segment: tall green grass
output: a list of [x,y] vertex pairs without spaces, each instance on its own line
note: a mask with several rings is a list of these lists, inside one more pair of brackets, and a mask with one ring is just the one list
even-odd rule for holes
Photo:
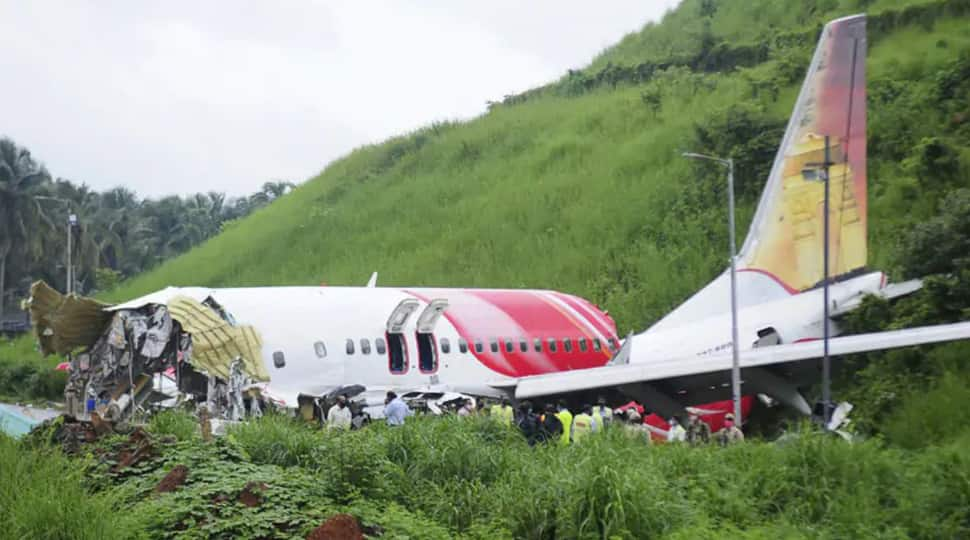
[[66,458],[53,450],[28,450],[0,432],[0,538],[19,539],[79,539],[122,539],[137,536],[137,525],[131,516],[119,511],[118,498],[114,493],[92,494],[84,485],[85,462]]
[[[292,501],[304,501],[309,514],[320,515],[349,508],[370,523],[394,528],[404,523],[422,522],[448,536],[476,538],[685,538],[724,535],[753,538],[775,535],[804,538],[861,537],[950,538],[970,534],[970,454],[966,453],[967,434],[917,453],[885,447],[878,439],[853,445],[804,427],[781,443],[754,441],[728,448],[646,445],[616,429],[577,445],[528,447],[517,432],[484,419],[414,417],[401,429],[375,425],[354,433],[310,430],[300,423],[280,418],[250,423],[245,439],[234,437],[208,445],[176,446],[156,470],[148,469],[145,479],[126,478],[118,490],[134,485],[152,486],[172,464],[190,459],[190,470],[199,472],[181,494],[163,496],[150,502],[142,501],[137,489],[128,491],[138,515],[147,515],[145,508],[172,507],[164,514],[174,522],[199,513],[223,519],[210,502],[217,492],[234,496],[247,481],[262,481],[273,488],[265,495],[269,512],[297,512]],[[252,446],[279,439],[298,441],[300,458],[286,458],[284,467],[256,460]],[[238,515],[249,511],[238,507],[217,527],[240,527]],[[173,531],[168,537],[187,537]]]

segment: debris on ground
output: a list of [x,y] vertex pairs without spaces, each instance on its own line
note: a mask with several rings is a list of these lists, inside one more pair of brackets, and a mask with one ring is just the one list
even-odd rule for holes
[[364,536],[359,522],[355,516],[348,514],[336,514],[308,534],[307,540],[363,540]]
[[154,490],[155,493],[165,493],[172,492],[185,483],[189,470],[185,465],[179,464],[174,467],[159,483]]
[[151,438],[142,428],[137,428],[130,434],[129,438],[117,455],[117,462],[111,470],[116,473],[128,467],[135,465],[147,457],[151,456],[153,449]]

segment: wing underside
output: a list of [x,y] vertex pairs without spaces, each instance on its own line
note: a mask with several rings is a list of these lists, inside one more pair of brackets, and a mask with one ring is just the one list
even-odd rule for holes
[[[730,352],[713,355],[675,358],[545,374],[495,383],[496,387],[513,390],[517,399],[591,391],[609,388],[632,389],[641,384],[641,394],[657,394],[683,405],[709,402],[730,397],[729,376],[732,360]],[[817,377],[817,366],[807,361],[823,356],[823,342],[819,340],[742,351],[739,358],[745,394],[754,392],[785,397],[791,386],[803,382],[806,377]],[[832,356],[944,342],[970,338],[970,322],[950,324],[839,337],[829,340],[829,351]],[[805,404],[789,403],[804,412]]]

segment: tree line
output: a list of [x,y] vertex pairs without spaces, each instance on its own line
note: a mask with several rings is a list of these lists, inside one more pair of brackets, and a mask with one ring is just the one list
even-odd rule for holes
[[[68,230],[70,234],[72,265],[74,269],[73,290],[81,295],[109,289],[121,280],[144,271],[157,263],[184,252],[219,232],[229,222],[245,216],[287,193],[295,185],[285,181],[266,182],[259,191],[248,196],[232,197],[213,191],[185,196],[172,195],[157,199],[141,198],[132,190],[120,186],[99,192],[82,183],[52,176],[44,165],[33,157],[29,151],[8,138],[0,138],[0,322],[27,292],[31,282],[40,278],[63,290],[67,289]],[[69,217],[74,215],[76,224],[69,226]]]

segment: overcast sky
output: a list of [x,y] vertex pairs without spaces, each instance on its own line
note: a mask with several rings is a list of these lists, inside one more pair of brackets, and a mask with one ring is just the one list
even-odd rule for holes
[[678,0],[617,0],[602,2],[553,0],[403,1],[162,1],[0,0],[0,133],[29,148],[56,175],[104,189],[122,184],[148,196],[215,190],[237,195],[252,192],[269,179],[304,181],[353,148],[444,119],[466,119],[482,113],[486,102],[554,80],[571,68],[584,67],[598,52],[672,8]]

